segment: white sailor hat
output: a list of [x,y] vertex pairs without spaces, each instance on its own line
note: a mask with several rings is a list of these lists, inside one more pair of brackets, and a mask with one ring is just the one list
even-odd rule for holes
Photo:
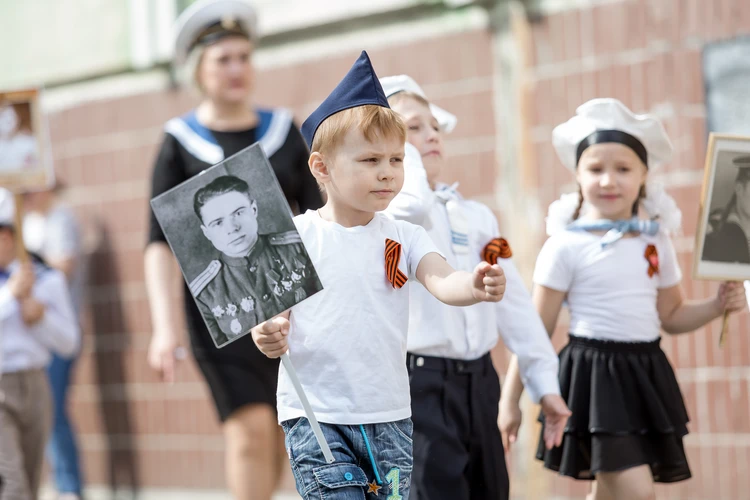
[[655,117],[651,115],[633,113],[616,98],[597,98],[583,104],[577,108],[576,115],[553,130],[553,144],[560,160],[570,171],[575,171],[581,155],[586,148],[597,143],[621,143],[631,148],[649,169],[669,161],[672,157],[673,147],[661,122]]
[[0,227],[11,227],[15,225],[15,201],[13,193],[4,188],[0,188]]
[[253,41],[257,39],[257,19],[256,10],[249,2],[242,0],[199,0],[187,8],[176,20],[174,28],[174,64],[183,64],[194,47],[200,44],[207,45],[227,36],[243,36]]
[[[429,102],[429,100],[420,86],[410,76],[401,74],[403,75],[390,76],[379,79],[387,98],[395,94],[406,91],[417,95]],[[430,102],[429,106],[431,111],[444,133],[450,133],[455,127],[457,123],[457,117],[444,109]]]

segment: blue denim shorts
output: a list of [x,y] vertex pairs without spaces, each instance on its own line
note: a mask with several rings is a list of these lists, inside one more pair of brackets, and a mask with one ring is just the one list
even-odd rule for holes
[[295,479],[297,491],[304,500],[408,500],[413,461],[412,448],[412,419],[384,423],[359,425],[346,425],[320,424],[324,435],[335,459],[334,463],[327,464],[307,418],[300,418],[281,422],[285,435],[285,444]]

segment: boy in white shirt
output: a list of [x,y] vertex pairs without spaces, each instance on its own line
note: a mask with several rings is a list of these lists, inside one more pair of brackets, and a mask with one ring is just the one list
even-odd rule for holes
[[17,253],[17,234],[14,223],[15,207],[12,193],[0,188],[0,500],[29,500],[36,499],[41,477],[45,446],[51,430],[53,402],[45,369],[54,353],[60,356],[71,356],[77,351],[80,339],[78,320],[73,307],[64,275],[30,256],[28,261],[21,261]]
[[414,432],[414,464],[411,493],[411,500],[467,500],[477,498],[508,499],[509,481],[498,423],[499,379],[491,360],[490,351],[496,345],[499,332],[508,348],[518,355],[525,384],[533,401],[541,404],[548,420],[557,423],[548,427],[547,445],[559,444],[569,411],[561,397],[558,380],[558,359],[519,273],[512,262],[510,246],[500,235],[496,218],[487,206],[462,198],[455,188],[438,182],[444,163],[443,134],[451,132],[457,122],[455,116],[429,102],[420,86],[407,74],[382,78],[381,82],[392,109],[401,115],[407,127],[407,146],[404,187],[385,211],[389,216],[423,226],[452,266],[458,269],[470,269],[485,260],[502,265],[509,284],[504,300],[496,304],[483,303],[460,309],[440,304],[419,283],[410,287],[410,309],[407,363],[410,375]]
[[380,213],[402,188],[405,128],[398,115],[389,109],[387,99],[364,51],[345,78],[301,127],[312,152],[309,161],[311,171],[328,195],[325,207],[295,217],[296,226],[325,289],[293,307],[287,317],[278,317],[253,328],[253,338],[261,351],[274,358],[288,350],[335,459],[333,464],[326,463],[283,365],[279,375],[278,412],[298,490],[303,498],[349,499],[358,498],[408,498],[412,465],[412,431],[408,375],[405,362],[409,307],[409,281],[416,278],[441,301],[461,307],[483,301],[501,301],[506,282],[501,267],[482,262],[471,272],[455,271],[438,252],[424,229],[404,221],[392,221]]

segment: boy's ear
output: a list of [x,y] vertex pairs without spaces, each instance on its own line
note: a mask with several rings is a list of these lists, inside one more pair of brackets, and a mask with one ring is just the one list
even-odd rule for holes
[[330,179],[330,167],[327,158],[319,152],[312,152],[309,158],[308,163],[311,173],[320,184],[324,184]]

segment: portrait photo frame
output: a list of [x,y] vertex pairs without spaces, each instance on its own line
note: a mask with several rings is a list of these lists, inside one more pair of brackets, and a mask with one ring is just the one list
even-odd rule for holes
[[[724,281],[741,281],[750,279],[750,229],[744,229],[744,216],[737,216],[737,203],[742,203],[743,199],[737,197],[737,193],[744,197],[744,190],[738,189],[738,183],[742,178],[739,171],[746,170],[750,175],[750,136],[713,133],[709,135],[702,187],[693,261],[693,279]],[[750,181],[747,186],[750,197]]]
[[50,147],[49,132],[46,117],[42,110],[41,98],[42,88],[26,88],[9,91],[0,91],[0,186],[17,193],[44,189],[54,184],[54,172]]
[[152,199],[151,206],[188,286],[188,292],[192,295],[216,347],[222,348],[247,335],[252,327],[277,315],[323,289],[322,284],[294,224],[292,212],[262,147],[256,143]]

